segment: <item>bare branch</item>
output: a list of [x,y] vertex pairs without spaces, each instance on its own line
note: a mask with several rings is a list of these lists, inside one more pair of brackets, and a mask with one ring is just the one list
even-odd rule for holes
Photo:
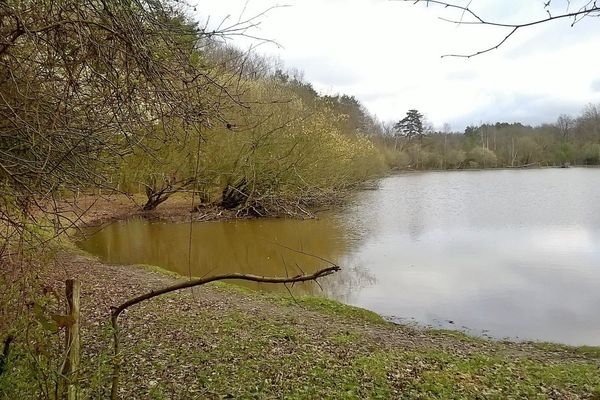
[[120,347],[118,319],[120,314],[129,307],[158,296],[184,289],[203,285],[214,281],[233,280],[241,280],[265,283],[278,284],[283,284],[291,295],[291,292],[287,284],[311,281],[316,281],[320,278],[325,277],[341,270],[340,266],[333,266],[318,270],[312,274],[303,274],[290,277],[269,277],[246,274],[234,273],[190,280],[166,287],[160,290],[152,291],[129,300],[116,307],[113,307],[111,311],[111,323],[113,330],[113,349],[115,358],[113,370],[111,393],[111,399],[118,399],[118,391],[120,367],[120,363],[118,359]]
[[509,34],[504,37],[499,43],[489,48],[482,50],[476,52],[471,54],[447,54],[442,56],[442,58],[448,57],[463,58],[470,58],[486,53],[496,50],[501,46],[516,32],[518,28],[515,28],[511,30]]
[[331,266],[317,271],[312,274],[302,274],[291,277],[268,277],[249,274],[233,273],[213,276],[204,278],[194,279],[183,282],[141,295],[130,300],[118,306],[113,308],[111,314],[115,321],[123,311],[129,307],[152,298],[172,292],[187,288],[203,285],[214,281],[229,280],[243,280],[256,282],[277,284],[294,283],[312,281],[332,274],[342,269],[338,266]]
[[[600,16],[600,7],[597,3],[597,0],[590,0],[584,5],[576,11],[569,11],[570,1],[568,1],[568,7],[564,13],[552,15],[549,9],[551,1],[544,3],[544,8],[549,16],[545,18],[537,19],[522,23],[505,23],[486,19],[476,12],[471,7],[471,1],[465,6],[460,5],[438,0],[392,0],[395,1],[410,2],[414,4],[423,3],[428,7],[431,4],[438,5],[447,9],[453,9],[461,12],[461,16],[458,20],[440,17],[441,20],[458,25],[485,25],[509,29],[509,33],[497,44],[486,49],[469,54],[446,54],[441,57],[454,57],[469,58],[493,51],[497,49],[501,46],[520,29],[542,24],[561,19],[572,19],[571,28],[585,17]],[[474,20],[468,21],[464,20],[465,15],[471,16]]]

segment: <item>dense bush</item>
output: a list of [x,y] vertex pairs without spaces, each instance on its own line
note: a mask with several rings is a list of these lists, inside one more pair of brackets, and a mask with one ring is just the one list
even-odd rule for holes
[[[227,123],[215,123],[202,130],[202,141],[195,140],[197,135],[189,134],[185,125],[170,126],[169,131],[179,133],[166,136],[157,132],[144,141],[143,150],[135,151],[124,158],[121,170],[121,187],[126,190],[156,193],[168,187],[167,192],[188,189],[200,193],[202,200],[258,214],[291,213],[303,210],[303,206],[336,200],[346,190],[381,175],[386,169],[383,155],[370,139],[367,132],[361,132],[370,116],[357,106],[356,113],[360,114],[360,126],[350,122],[351,116],[340,112],[335,98],[321,97],[315,92],[305,91],[306,84],[296,80],[282,79],[280,70],[277,75],[241,82],[243,93],[238,99],[243,106],[230,108],[223,116]],[[164,129],[162,124],[155,129]]]

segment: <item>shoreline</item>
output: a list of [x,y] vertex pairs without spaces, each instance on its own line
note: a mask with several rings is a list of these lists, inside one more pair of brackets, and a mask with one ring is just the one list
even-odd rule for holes
[[438,172],[467,172],[474,171],[472,172],[489,171],[519,171],[534,170],[557,169],[576,169],[580,168],[585,169],[600,169],[600,165],[571,165],[567,167],[555,166],[518,166],[512,167],[508,166],[483,168],[465,168],[443,169],[393,169],[387,176],[392,176],[415,173]]
[[[78,227],[79,229],[92,228],[101,229],[108,224],[119,222],[125,222],[130,219],[141,219],[151,222],[182,224],[206,222],[220,222],[236,220],[250,220],[292,218],[286,215],[261,217],[257,216],[249,216],[237,217],[234,212],[216,206],[206,207],[204,213],[190,212],[188,203],[189,199],[180,196],[173,202],[163,204],[161,209],[150,211],[142,211],[141,207],[129,213],[117,212],[111,215],[106,208],[115,202],[122,201],[124,197],[113,199],[104,204],[100,203],[100,211],[90,214],[91,219]],[[426,324],[415,322],[407,322],[405,318],[379,314],[375,311],[364,309],[378,315],[391,324],[403,326],[411,326],[418,329],[431,330],[439,330],[460,333],[470,337],[487,340],[518,343],[545,343],[537,339],[493,336],[479,333],[475,330],[463,327],[465,329],[456,329],[446,326],[441,323],[435,324]],[[147,265],[143,267],[153,272],[158,272],[163,275],[180,279],[190,279],[187,275],[181,275],[177,272],[154,265]],[[596,347],[600,349],[600,345],[575,344],[556,342],[549,342],[560,346],[579,347]],[[76,243],[78,238],[75,238],[74,245],[88,256],[95,258],[98,257],[79,248]],[[119,264],[123,266],[139,267],[139,264]],[[199,217],[189,217],[194,214],[200,214]],[[316,211],[313,218],[319,218]],[[347,305],[340,300],[341,304]],[[101,215],[98,219],[97,213]],[[199,276],[192,276],[193,279]]]
[[273,218],[308,219],[315,218],[319,213],[330,210],[336,207],[343,207],[344,201],[334,201],[316,206],[303,214],[292,214],[281,212],[273,212],[267,215],[241,215],[235,210],[227,209],[216,204],[201,204],[192,211],[191,196],[187,194],[177,194],[159,206],[155,210],[147,211],[142,210],[143,196],[137,195],[133,199],[121,194],[116,194],[99,196],[90,194],[80,196],[74,200],[64,201],[59,206],[60,212],[79,222],[74,228],[79,229],[99,226],[138,217],[150,221],[179,223],[240,220]]
[[[251,218],[252,217],[237,217],[234,210],[228,210],[215,205],[206,206],[197,211],[191,211],[191,196],[175,195],[156,209],[151,211],[143,211],[140,202],[120,194],[102,196],[84,195],[74,201],[62,205],[63,211],[74,213],[74,208],[87,211],[79,217],[80,222],[76,228],[84,228],[100,226],[105,224],[137,217],[143,218],[151,221],[170,222],[197,222]],[[141,195],[136,198],[142,199]]]
[[[150,221],[179,223],[190,222],[224,221],[240,219],[287,218],[307,219],[315,217],[321,212],[345,206],[347,198],[316,206],[308,211],[311,215],[293,215],[282,213],[275,213],[263,216],[251,215],[237,215],[237,211],[224,208],[216,204],[201,204],[197,210],[192,211],[191,197],[187,192],[174,195],[154,210],[150,211],[141,210],[145,199],[143,195],[135,195],[130,198],[122,194],[97,195],[89,194],[78,196],[75,201],[63,202],[60,207],[62,212],[73,212],[74,208],[78,208],[77,218],[80,222],[76,228],[96,227],[108,223],[125,220],[134,217],[144,218]],[[500,171],[510,171],[556,169],[600,169],[600,165],[573,165],[567,168],[563,168],[559,166],[504,167],[490,168],[436,169],[415,170],[401,169],[391,170],[379,179],[383,179],[398,176],[433,172],[438,173]],[[377,190],[377,186],[371,183],[349,193],[355,193],[359,191]],[[89,209],[84,215],[78,215],[83,211]],[[95,200],[96,204],[92,205]]]
[[[600,348],[529,342],[511,342],[472,337],[460,332],[393,324],[372,312],[333,301],[309,296],[292,299],[289,295],[257,292],[227,283],[219,283],[158,298],[130,309],[121,320],[123,340],[123,398],[152,398],[158,387],[173,398],[219,398],[223,396],[264,398],[279,397],[284,393],[291,397],[310,398],[317,396],[336,398],[398,398],[409,387],[421,396],[435,396],[436,390],[429,389],[432,382],[439,386],[444,399],[463,390],[464,398],[475,398],[482,390],[499,395],[512,393],[504,379],[518,376],[525,393],[535,393],[541,386],[555,389],[555,398],[586,398],[596,384],[600,390],[600,378],[595,382],[590,371],[597,375],[600,358]],[[71,256],[68,261],[71,274],[82,280],[83,342],[84,362],[105,358],[110,342],[106,332],[110,307],[128,297],[184,278],[152,266],[119,266],[104,264],[85,255]],[[246,390],[267,379],[272,383],[258,391]],[[329,371],[314,377],[312,371],[323,363]],[[348,378],[356,395],[344,397]],[[572,383],[576,374],[582,374],[578,379],[594,385]],[[283,372],[288,377],[279,382],[276,377]],[[565,381],[555,379],[557,373],[566,377]],[[179,354],[169,361],[168,354]],[[311,382],[310,388],[298,383]]]
[[[530,342],[513,342],[472,337],[458,331],[450,331],[390,323],[375,313],[331,300],[308,296],[292,298],[288,295],[257,292],[228,283],[217,283],[156,298],[131,308],[121,318],[123,361],[121,397],[130,399],[163,398],[184,399],[251,398],[479,398],[483,392],[492,397],[531,397],[563,399],[590,399],[600,395],[600,347],[575,347],[557,344]],[[109,317],[111,307],[127,299],[186,278],[153,266],[106,264],[74,247],[60,250],[56,263],[61,267],[49,270],[50,283],[57,293],[62,293],[65,279],[76,278],[82,282],[82,365],[84,379],[81,390],[84,398],[106,398],[111,363]],[[91,211],[84,224],[113,221],[135,216],[126,212],[131,207],[129,203],[113,200]],[[189,203],[183,200],[163,204],[158,218],[174,221],[183,216],[189,217]]]

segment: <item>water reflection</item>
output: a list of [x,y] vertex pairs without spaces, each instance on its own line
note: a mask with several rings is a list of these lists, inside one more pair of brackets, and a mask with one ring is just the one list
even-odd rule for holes
[[[383,180],[380,191],[362,194],[343,216],[371,233],[353,251],[353,258],[367,267],[377,279],[377,284],[364,289],[349,302],[401,319],[454,329],[463,328],[473,333],[504,337],[556,341],[573,344],[600,344],[600,318],[596,312],[600,303],[600,219],[596,204],[600,196],[600,171],[591,169],[570,169],[566,170],[492,171],[412,174]],[[369,206],[369,213],[361,213]]]
[[[600,225],[597,206],[600,195],[600,170],[575,168],[523,171],[494,171],[409,174],[383,179],[379,190],[360,193],[346,209],[309,221],[281,220],[202,223],[193,226],[192,275],[235,271],[271,275],[285,274],[284,263],[293,271],[297,263],[307,272],[321,266],[313,259],[287,251],[274,243],[305,250],[332,260],[344,266],[344,272],[323,280],[325,295],[399,319],[494,336],[553,341],[575,344],[600,345]],[[111,226],[82,243],[84,248],[112,262],[157,264],[186,275],[188,271],[189,224],[156,224],[138,220]],[[304,284],[299,291],[318,294],[319,287]]]
[[[152,223],[142,219],[114,223],[100,230],[88,231],[87,239],[81,242],[80,246],[91,253],[99,255],[105,261],[122,264],[142,264],[157,265],[183,275],[204,276],[235,272],[271,276],[296,275],[303,272],[311,273],[328,265],[324,262],[309,255],[294,251],[289,248],[321,257],[337,263],[349,249],[349,242],[333,219],[301,221],[280,219],[251,221],[249,220],[187,224]],[[343,299],[348,297],[347,291],[358,290],[372,279],[356,265],[349,265],[333,282],[322,287],[327,296]],[[294,284],[293,292],[317,294],[322,288],[312,282]],[[253,282],[236,282],[241,285],[262,290],[286,291],[284,287]]]

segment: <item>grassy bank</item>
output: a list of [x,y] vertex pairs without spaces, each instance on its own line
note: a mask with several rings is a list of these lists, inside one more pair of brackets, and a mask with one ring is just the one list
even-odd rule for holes
[[[600,349],[570,347],[552,344],[514,343],[473,338],[456,332],[422,329],[388,323],[372,312],[313,297],[292,298],[287,295],[259,293],[228,284],[213,284],[160,297],[131,308],[122,317],[122,357],[123,363],[121,393],[122,399],[317,398],[337,399],[392,398],[419,399],[503,399],[507,398],[562,399],[600,399]],[[52,268],[46,272],[46,280],[54,293],[62,293],[64,279],[75,277],[82,282],[82,366],[80,387],[82,399],[107,398],[110,383],[112,342],[109,320],[110,307],[136,295],[165,286],[181,278],[154,267],[108,265],[71,248],[60,251]],[[38,398],[38,383],[43,377],[28,370],[28,345],[22,340],[15,343],[6,374],[0,375],[0,399]],[[111,216],[108,209],[98,210],[96,215]],[[177,214],[174,208],[165,207],[165,213]]]
[[[123,373],[122,398],[133,399],[276,398],[536,398],[598,398],[600,394],[600,350],[593,348],[575,348],[550,344],[508,343],[471,338],[455,332],[424,330],[387,323],[373,313],[331,301],[309,297],[293,300],[286,296],[253,292],[225,284],[218,284],[159,298],[132,309],[123,317]],[[142,268],[104,265],[85,256],[70,254],[61,259],[62,271],[53,276],[56,290],[60,290],[60,281],[68,276],[78,276],[82,282],[83,340],[82,398],[106,398],[110,375],[110,351],[109,306],[130,296],[171,282],[174,277]],[[12,370],[0,380],[4,399],[33,398],[31,382],[19,375],[19,351],[11,358]]]

